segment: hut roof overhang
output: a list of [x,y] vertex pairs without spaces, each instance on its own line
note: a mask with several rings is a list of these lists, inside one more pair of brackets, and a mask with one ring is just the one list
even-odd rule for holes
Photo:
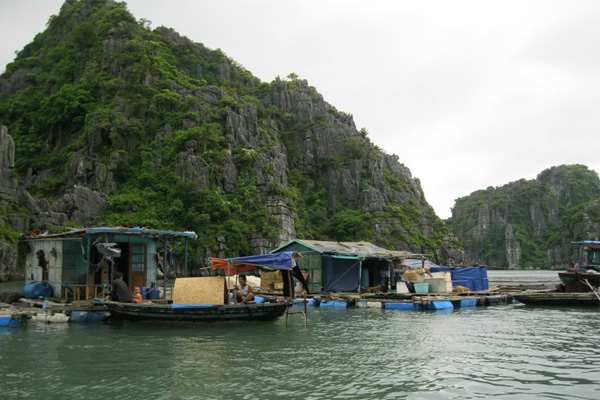
[[196,239],[198,235],[194,232],[186,232],[170,231],[156,230],[136,227],[134,228],[95,227],[91,228],[72,229],[66,232],[53,234],[38,234],[25,237],[23,240],[45,240],[80,239],[87,235],[104,234],[110,234],[145,237],[155,239]]
[[295,239],[271,251],[271,253],[281,251],[291,244],[296,243],[303,245],[319,253],[323,254],[345,256],[352,256],[363,259],[373,258],[382,259],[404,259],[409,258],[422,257],[422,255],[406,251],[389,250],[375,245],[369,242],[362,241],[358,242],[347,242],[327,241],[309,240]]

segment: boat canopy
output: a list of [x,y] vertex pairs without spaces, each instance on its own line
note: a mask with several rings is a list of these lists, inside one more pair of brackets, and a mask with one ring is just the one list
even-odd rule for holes
[[213,269],[224,269],[227,275],[232,275],[258,268],[276,269],[287,270],[291,270],[294,265],[293,259],[301,256],[300,254],[294,251],[277,253],[231,258],[227,259],[211,258]]
[[573,244],[579,244],[589,248],[596,249],[600,249],[600,241],[585,240],[587,241],[570,242]]

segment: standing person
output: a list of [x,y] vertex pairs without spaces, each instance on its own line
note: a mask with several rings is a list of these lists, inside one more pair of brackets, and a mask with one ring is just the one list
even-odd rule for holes
[[240,274],[238,278],[239,284],[234,288],[233,293],[235,304],[245,304],[253,299],[254,295],[253,290],[251,286],[247,284],[247,280],[246,275]]
[[114,275],[114,279],[111,283],[112,287],[111,297],[113,301],[127,302],[130,303],[133,301],[133,297],[132,293],[123,279],[123,274],[117,271]]

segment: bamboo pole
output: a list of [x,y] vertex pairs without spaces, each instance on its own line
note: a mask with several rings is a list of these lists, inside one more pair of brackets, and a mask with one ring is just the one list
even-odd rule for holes
[[598,299],[599,301],[599,307],[600,305],[600,297],[598,293],[595,289],[589,282],[588,280],[584,278],[582,281],[584,283],[588,286]]
[[167,283],[166,285],[168,274],[168,240],[166,235],[164,238],[164,250],[163,265],[164,269],[163,290],[163,299],[167,300]]
[[87,261],[86,282],[86,294],[85,296],[86,300],[89,300],[89,293],[90,279],[91,259],[91,252],[90,237],[88,234],[86,242],[87,241],[86,245],[87,249]]
[[187,277],[188,277],[188,240],[186,236],[185,240],[184,253],[184,276]]

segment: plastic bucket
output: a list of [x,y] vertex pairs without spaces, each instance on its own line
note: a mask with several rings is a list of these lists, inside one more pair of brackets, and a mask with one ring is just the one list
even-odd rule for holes
[[54,289],[50,283],[46,281],[40,281],[38,282],[32,282],[25,285],[23,289],[23,297],[31,299],[37,299],[40,297],[53,297],[54,293]]

